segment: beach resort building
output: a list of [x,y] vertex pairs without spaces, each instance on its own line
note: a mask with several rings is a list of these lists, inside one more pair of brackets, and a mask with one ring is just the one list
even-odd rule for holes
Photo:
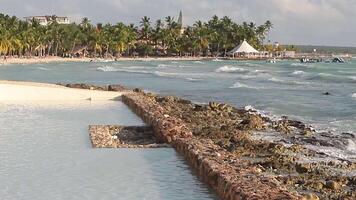
[[50,24],[55,21],[59,24],[70,24],[68,17],[60,17],[55,15],[49,16],[51,15],[47,15],[43,16],[32,16],[24,17],[24,18],[27,22],[32,23],[34,21],[40,22],[38,23],[41,25],[46,26]]

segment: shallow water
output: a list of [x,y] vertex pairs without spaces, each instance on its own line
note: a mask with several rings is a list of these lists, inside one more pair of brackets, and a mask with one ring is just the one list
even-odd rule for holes
[[0,102],[0,199],[19,200],[46,199],[174,199],[216,199],[209,189],[194,176],[184,160],[172,149],[151,149],[147,150],[131,149],[92,149],[90,143],[87,129],[89,124],[141,125],[144,123],[122,103],[105,101],[100,102],[80,101],[67,102]]

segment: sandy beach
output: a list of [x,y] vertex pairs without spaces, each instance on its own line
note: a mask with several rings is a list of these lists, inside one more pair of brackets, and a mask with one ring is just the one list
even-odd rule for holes
[[49,57],[43,57],[21,58],[13,58],[9,57],[5,59],[3,58],[0,59],[0,65],[9,64],[26,64],[43,63],[64,62],[93,62],[112,61],[165,61],[189,61],[206,60],[210,60],[214,58],[204,57],[123,57],[115,59],[89,58],[67,58],[52,56]]
[[83,100],[114,100],[119,99],[124,92],[101,91],[93,90],[89,90],[69,88],[62,86],[51,84],[39,83],[29,82],[7,81],[0,81],[0,101],[50,101]]

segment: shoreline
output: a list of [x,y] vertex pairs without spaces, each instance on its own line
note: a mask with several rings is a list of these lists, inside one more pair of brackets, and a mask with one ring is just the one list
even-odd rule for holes
[[63,101],[84,100],[88,100],[92,101],[99,100],[116,100],[120,99],[122,95],[129,92],[128,90],[120,90],[115,91],[113,90],[109,91],[97,90],[96,88],[92,88],[85,90],[78,88],[71,88],[59,85],[44,83],[28,82],[12,81],[8,81],[0,80],[0,101]]
[[[42,57],[20,58],[14,58],[10,57],[6,58],[6,60],[2,57],[0,57],[0,65],[13,64],[36,64],[45,63],[68,62],[103,62],[126,61],[210,61],[217,60],[221,61],[221,60],[250,61],[265,61],[273,58],[234,58],[212,57],[121,57],[116,59],[92,58],[84,57],[86,58],[67,58],[52,56],[48,57]],[[299,58],[284,58],[283,60],[295,60]]]
[[131,57],[123,57],[115,59],[92,58],[66,58],[51,56],[49,57],[43,57],[21,58],[6,58],[6,60],[5,61],[2,57],[0,60],[0,65],[13,64],[34,64],[45,63],[66,62],[103,62],[124,61],[195,61],[208,60],[212,60],[215,58],[203,57],[139,57],[135,58]]

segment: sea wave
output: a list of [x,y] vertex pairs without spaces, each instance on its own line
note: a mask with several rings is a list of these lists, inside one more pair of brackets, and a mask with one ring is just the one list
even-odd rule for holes
[[215,70],[215,72],[222,73],[228,73],[243,72],[248,72],[249,70],[243,68],[231,66],[226,65],[224,66],[219,68]]
[[118,71],[120,70],[114,67],[110,66],[105,65],[107,66],[102,66],[97,68],[97,71],[106,72],[113,72]]
[[354,93],[351,95],[355,100],[356,98],[356,93]]
[[160,68],[174,67],[174,65],[164,64],[158,64],[157,67]]
[[50,69],[43,67],[37,67],[38,70],[47,71],[51,70]]
[[276,83],[281,83],[291,85],[302,85],[309,84],[309,82],[304,82],[289,80],[284,80],[273,77],[269,79],[268,80],[268,81]]
[[201,81],[204,79],[194,78],[189,77],[185,78],[185,79],[191,82],[196,82]]
[[313,64],[308,63],[310,64],[307,63],[291,63],[291,66],[300,67],[306,67],[311,68],[316,66]]
[[249,86],[249,85],[239,82],[234,83],[231,87],[228,88],[232,89],[237,88],[241,88],[256,89],[260,89],[257,87]]
[[297,70],[293,72],[292,75],[302,75],[307,73],[304,71]]
[[356,76],[349,76],[348,78],[352,80],[356,81]]
[[199,64],[204,64],[204,62],[200,61],[194,61],[194,63]]
[[155,71],[152,73],[160,77],[178,77],[179,73],[175,73],[163,72],[159,71]]
[[150,67],[144,66],[125,66],[127,67],[123,67],[121,68],[128,69],[146,69]]
[[244,63],[244,65],[251,67],[265,67],[263,65],[255,63]]

